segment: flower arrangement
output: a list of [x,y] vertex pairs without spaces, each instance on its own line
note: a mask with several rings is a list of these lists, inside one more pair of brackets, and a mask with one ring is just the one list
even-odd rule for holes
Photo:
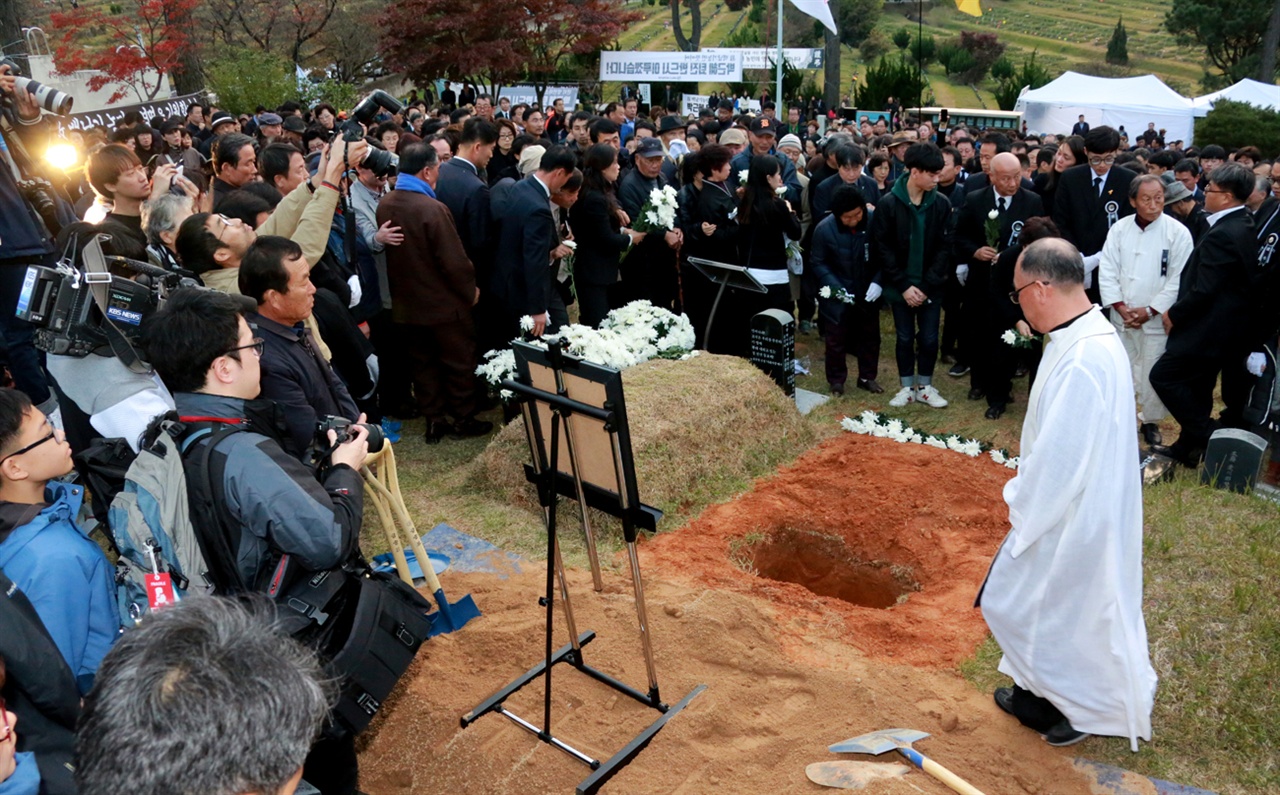
[[841,426],[844,430],[858,434],[890,439],[900,443],[921,444],[940,449],[945,449],[960,453],[972,458],[979,457],[986,448],[993,461],[1010,469],[1018,469],[1020,458],[1008,455],[1007,451],[991,449],[974,439],[965,440],[955,434],[947,435],[926,434],[912,428],[901,420],[894,418],[888,418],[869,410],[863,412],[857,417],[846,417],[841,420]]
[[998,245],[1000,233],[999,214],[997,210],[993,209],[988,213],[984,226],[985,235],[987,246],[993,248],[998,248]]
[[670,185],[652,189],[646,204],[642,209],[637,219],[633,219],[632,228],[640,232],[670,231],[674,228],[678,206],[677,193]]
[[1042,339],[1039,335],[1025,336],[1015,329],[1008,329],[1001,334],[1001,338],[1004,343],[1016,349],[1029,349],[1033,347],[1033,343]]
[[834,290],[829,286],[824,285],[819,291],[819,297],[826,299],[833,299],[851,305],[856,302],[856,297],[843,288],[835,288]]
[[[644,301],[635,301],[609,313],[597,329],[577,324],[568,325],[557,334],[531,343],[543,347],[548,343],[565,343],[570,354],[594,363],[621,370],[655,358],[685,360],[696,356],[694,328],[685,314],[678,315]],[[515,376],[515,360],[513,350],[491,350],[484,354],[484,361],[475,371],[495,389],[504,381]],[[533,327],[532,317],[521,318],[521,330],[527,334]],[[508,390],[500,389],[499,396],[505,400],[513,396]]]

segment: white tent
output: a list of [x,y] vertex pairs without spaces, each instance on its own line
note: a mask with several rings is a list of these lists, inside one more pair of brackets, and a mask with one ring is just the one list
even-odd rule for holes
[[1280,110],[1280,86],[1268,84],[1246,78],[1235,84],[1219,91],[1196,98],[1193,102],[1195,107],[1211,110],[1217,100],[1222,99],[1246,103],[1265,109]]
[[1190,145],[1192,138],[1194,117],[1206,115],[1207,110],[1194,108],[1191,100],[1178,94],[1153,75],[1128,78],[1100,78],[1069,71],[1041,88],[1023,92],[1014,109],[1023,113],[1028,129],[1036,132],[1064,134],[1069,132],[1082,114],[1091,126],[1107,125],[1118,128],[1123,125],[1130,136],[1130,143],[1154,121],[1157,129],[1166,129],[1166,140],[1181,140]]

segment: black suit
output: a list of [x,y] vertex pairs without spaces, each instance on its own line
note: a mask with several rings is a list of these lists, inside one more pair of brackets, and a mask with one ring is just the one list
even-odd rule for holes
[[[476,167],[463,158],[455,157],[440,166],[436,189],[437,197],[449,210],[468,258],[475,268],[477,284],[484,285],[490,284],[493,272],[492,261],[493,221],[489,186]],[[490,291],[482,289],[479,302],[471,309],[477,332],[476,347],[482,351],[504,347],[509,340],[500,320],[501,314]]]
[[1087,122],[1081,121],[1074,124],[1071,133],[1073,135],[1083,136],[1089,132],[1090,126]]
[[547,189],[532,175],[513,185],[505,201],[503,214],[498,220],[497,253],[490,286],[504,314],[504,327],[514,333],[521,315],[535,316],[546,312],[550,304],[550,284],[547,273],[550,266],[550,254],[557,244],[557,234]]
[[[990,406],[1004,406],[1009,400],[1006,369],[1012,372],[1013,358],[1000,348],[1009,348],[1000,339],[1000,334],[1009,327],[998,328],[1000,318],[991,289],[993,262],[975,259],[976,252],[987,245],[986,228],[989,213],[997,208],[997,199],[994,187],[987,187],[975,193],[966,192],[964,205],[959,212],[954,240],[954,260],[969,264],[969,274],[965,282],[959,347],[966,352],[971,369],[971,385],[985,392]],[[1020,188],[1008,201],[1007,209],[1000,215],[996,249],[1000,251],[1017,246],[1022,226],[1027,219],[1044,214],[1040,196]]]
[[[1134,213],[1128,197],[1129,185],[1137,175],[1128,169],[1112,166],[1105,176],[1100,195],[1093,185],[1095,173],[1087,163],[1069,168],[1060,175],[1054,199],[1053,219],[1063,237],[1076,246],[1082,255],[1089,256],[1101,251],[1111,226],[1115,221]],[[1089,275],[1086,279],[1089,285],[1087,292],[1093,303],[1101,303],[1100,295],[1096,280]]]
[[620,255],[629,247],[630,237],[621,231],[620,222],[607,196],[601,191],[584,188],[570,211],[570,223],[577,245],[574,264],[574,279],[582,325],[597,326],[611,308],[609,294],[618,280]]
[[1258,306],[1255,296],[1258,247],[1253,219],[1243,207],[1220,219],[1205,232],[1181,273],[1178,299],[1167,313],[1172,326],[1165,352],[1150,373],[1151,384],[1181,427],[1181,435],[1174,448],[1183,454],[1203,448],[1216,426],[1212,419],[1213,389],[1220,371],[1223,375],[1224,422],[1231,424],[1246,402],[1248,385],[1242,363],[1251,343],[1253,312],[1268,310]]

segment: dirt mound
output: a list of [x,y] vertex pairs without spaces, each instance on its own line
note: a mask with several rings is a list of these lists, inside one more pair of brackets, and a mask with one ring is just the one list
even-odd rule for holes
[[834,629],[837,636],[869,654],[924,666],[951,667],[970,655],[985,637],[986,627],[973,602],[988,566],[1009,526],[1000,490],[1013,473],[986,458],[970,459],[957,453],[845,433],[827,441],[741,497],[709,509],[679,532],[661,535],[642,546],[644,563],[693,584],[759,595],[792,612],[801,627],[820,625]]

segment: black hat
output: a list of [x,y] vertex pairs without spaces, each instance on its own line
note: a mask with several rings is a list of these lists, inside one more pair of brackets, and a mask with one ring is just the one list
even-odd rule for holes
[[684,128],[684,124],[678,116],[669,114],[662,117],[660,121],[659,130],[659,134],[676,131]]
[[213,114],[210,125],[210,129],[216,130],[218,126],[227,123],[234,123],[238,120],[230,114],[224,111],[219,111]]
[[778,125],[775,120],[762,116],[754,118],[751,122],[749,129],[753,134],[762,135],[771,135],[776,136]]
[[289,115],[283,119],[283,129],[292,132],[301,134],[306,131],[306,124],[301,118],[295,115]]
[[649,137],[640,139],[639,144],[635,152],[635,157],[649,158],[654,157],[661,157],[665,155],[665,151],[661,143],[658,139]]
[[171,117],[162,123],[160,130],[162,135],[167,134],[175,130],[181,129],[185,127],[184,121],[176,117]]

